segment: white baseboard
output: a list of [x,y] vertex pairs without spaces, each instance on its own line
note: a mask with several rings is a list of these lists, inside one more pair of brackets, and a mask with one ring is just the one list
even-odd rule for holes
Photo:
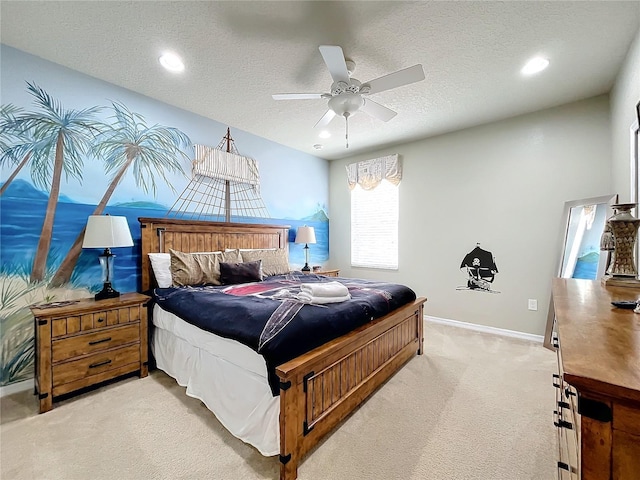
[[488,326],[475,324],[454,320],[424,315],[424,319],[429,322],[441,324],[478,331],[491,334],[517,338],[542,343],[544,340],[544,336],[515,331],[511,330]]
[[8,395],[28,390],[33,390],[34,386],[34,380],[30,379],[0,387],[0,398]]

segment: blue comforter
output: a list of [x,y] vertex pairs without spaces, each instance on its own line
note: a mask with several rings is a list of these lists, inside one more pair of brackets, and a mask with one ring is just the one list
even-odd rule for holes
[[[202,329],[220,336],[235,340],[253,349],[265,358],[271,388],[274,396],[279,394],[279,382],[275,371],[276,367],[331,340],[339,337],[414,300],[416,296],[413,290],[403,285],[345,278],[329,278],[319,275],[305,275],[297,272],[286,275],[273,276],[264,281],[237,285],[169,288],[159,288],[154,291],[155,300],[163,309]],[[347,287],[352,298],[347,301],[322,305],[305,304],[296,299],[302,283],[328,282],[338,281]]]

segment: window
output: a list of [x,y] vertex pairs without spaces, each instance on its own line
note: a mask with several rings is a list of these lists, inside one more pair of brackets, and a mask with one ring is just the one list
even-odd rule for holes
[[398,269],[398,225],[399,203],[399,186],[383,179],[380,184],[370,190],[365,190],[358,184],[351,191],[351,265],[357,267],[363,267],[387,269]]

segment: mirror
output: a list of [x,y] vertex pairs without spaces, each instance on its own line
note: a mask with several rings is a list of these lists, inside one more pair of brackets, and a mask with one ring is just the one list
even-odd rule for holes
[[[611,206],[617,202],[618,195],[607,195],[566,202],[562,218],[562,239],[559,249],[560,255],[556,276],[563,278],[572,278],[596,280],[603,276],[608,265],[610,252],[600,250],[600,241],[606,221],[613,213]],[[555,315],[553,308],[553,302],[550,298],[549,308],[544,340],[545,347],[552,349],[551,343],[551,337]]]
[[[640,102],[637,103],[636,109],[638,118],[630,128],[630,136],[631,142],[630,146],[631,154],[631,203],[640,203],[639,187],[640,183]],[[636,241],[636,265],[640,267],[640,241]],[[638,217],[639,209],[636,208],[635,212],[635,216]]]

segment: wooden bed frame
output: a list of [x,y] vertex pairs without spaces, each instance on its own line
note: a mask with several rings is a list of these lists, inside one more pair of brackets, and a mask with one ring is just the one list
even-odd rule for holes
[[[426,298],[418,298],[413,302],[400,308],[389,314],[279,366],[276,370],[280,380],[280,480],[293,480],[297,478],[297,468],[303,456],[383,383],[415,355],[423,354],[423,305]],[[141,263],[142,271],[142,291],[153,288],[155,281],[147,253],[168,252],[170,248],[185,252],[222,251],[226,248],[277,248],[288,249],[288,226],[223,223],[172,219],[140,218],[142,237]]]

